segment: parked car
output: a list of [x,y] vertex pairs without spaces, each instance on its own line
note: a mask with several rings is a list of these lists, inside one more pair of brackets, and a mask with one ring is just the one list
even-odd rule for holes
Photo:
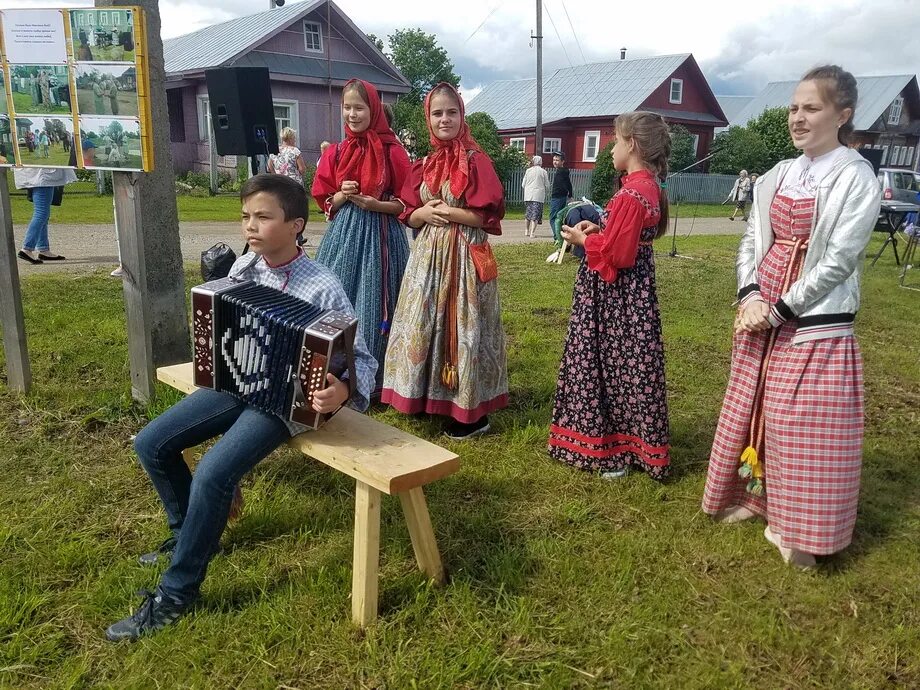
[[920,173],[916,173],[909,170],[890,168],[879,168],[878,178],[882,188],[882,198],[886,200],[916,203],[917,194],[920,190]]

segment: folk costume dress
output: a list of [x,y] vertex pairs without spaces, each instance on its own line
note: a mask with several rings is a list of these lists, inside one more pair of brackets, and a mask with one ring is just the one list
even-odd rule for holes
[[382,385],[384,356],[387,348],[392,320],[409,254],[409,247],[405,228],[396,216],[363,209],[349,201],[334,212],[331,207],[333,197],[345,180],[359,181],[359,193],[381,200],[391,200],[402,187],[410,168],[409,156],[387,123],[379,95],[375,86],[361,81],[370,100],[371,122],[367,130],[355,134],[345,124],[346,140],[327,148],[320,161],[311,190],[314,197],[331,221],[317,251],[316,261],[328,267],[340,280],[356,311],[360,329],[371,353],[378,360],[377,389]]
[[[445,226],[424,225],[417,236],[402,285],[386,357],[382,401],[407,414],[423,412],[451,417],[459,423],[471,424],[508,403],[505,339],[501,321],[497,279],[481,280],[471,252],[483,252],[491,258],[488,234],[500,235],[504,206],[504,191],[491,162],[472,137],[464,120],[459,136],[444,143],[429,129],[433,153],[414,164],[399,197],[407,208],[401,217],[406,223],[413,212],[436,197],[452,207],[472,209],[483,218],[482,229],[456,224]],[[426,101],[426,119],[429,112],[430,94]]]
[[670,471],[668,414],[665,383],[664,354],[652,245],[660,218],[658,179],[648,171],[637,171],[623,178],[623,186],[608,204],[607,224],[602,233],[587,236],[585,243],[586,257],[578,270],[569,327],[557,382],[549,441],[550,456],[585,471],[616,471],[628,466],[643,470],[655,479],[664,479]]
[[711,453],[703,506],[710,515],[733,506],[743,506],[764,517],[785,547],[816,555],[833,554],[850,544],[856,518],[861,469],[864,415],[862,359],[851,325],[848,334],[834,335],[832,327],[818,325],[805,328],[797,318],[784,319],[783,299],[799,281],[807,281],[803,266],[818,216],[816,193],[824,177],[846,157],[847,149],[840,147],[814,160],[801,155],[783,175],[768,210],[774,241],[756,271],[757,291],[741,286],[741,308],[752,299],[762,299],[771,306],[771,330],[734,335],[731,373]]

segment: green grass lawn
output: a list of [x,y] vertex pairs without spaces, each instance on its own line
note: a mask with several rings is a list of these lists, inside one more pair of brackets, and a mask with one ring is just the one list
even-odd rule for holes
[[[75,182],[65,187],[65,193],[62,205],[52,209],[52,223],[69,224],[90,224],[113,223],[112,197],[109,195],[97,196],[95,182]],[[196,197],[183,195],[176,196],[180,221],[237,221],[240,217],[240,202],[237,194],[222,194],[215,196]],[[26,199],[24,191],[14,189],[12,182],[13,175],[10,173],[11,205],[14,224],[29,224],[33,211],[33,205]],[[311,219],[316,221],[322,218],[322,213],[311,198],[310,207]],[[96,159],[102,164],[101,159]]]
[[[867,416],[863,485],[854,545],[810,574],[790,570],[762,536],[763,524],[717,525],[699,511],[709,449],[728,372],[735,239],[704,236],[683,241],[681,251],[697,259],[659,258],[658,272],[666,345],[675,477],[663,485],[638,475],[610,483],[551,461],[544,450],[555,379],[568,318],[575,263],[546,266],[546,246],[497,247],[511,386],[511,407],[493,416],[494,434],[473,442],[446,442],[435,424],[377,410],[376,417],[458,451],[462,469],[426,490],[438,543],[451,578],[447,587],[433,587],[418,573],[398,501],[383,500],[379,622],[363,632],[349,623],[354,482],[287,449],[276,452],[244,480],[246,515],[223,535],[224,554],[213,560],[198,610],[173,628],[135,644],[111,645],[103,640],[104,627],[126,613],[137,589],[154,585],[157,576],[134,559],[165,537],[165,522],[155,495],[132,453],[129,436],[178,397],[164,387],[149,408],[131,404],[121,288],[104,274],[30,277],[22,282],[35,389],[23,399],[0,385],[0,687],[424,688],[860,688],[920,688],[920,321],[919,294],[899,289],[891,254],[867,272],[857,330],[865,360]],[[186,284],[198,282],[190,265]]]

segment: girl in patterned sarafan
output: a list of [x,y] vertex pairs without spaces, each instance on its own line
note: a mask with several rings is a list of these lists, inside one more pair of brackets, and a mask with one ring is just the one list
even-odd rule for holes
[[344,87],[342,108],[346,137],[345,141],[328,147],[321,157],[312,187],[312,194],[331,221],[317,251],[316,261],[328,267],[337,275],[356,310],[361,331],[370,351],[378,361],[377,390],[381,386],[383,364],[392,319],[409,253],[409,247],[405,229],[397,217],[405,208],[394,196],[402,186],[410,167],[408,155],[388,123],[377,89],[370,83],[354,79]]
[[652,241],[667,230],[668,202],[663,183],[667,175],[670,140],[668,128],[661,116],[647,112],[633,112],[616,117],[613,166],[627,174],[621,178],[622,186],[608,204],[605,228],[587,221],[563,229],[563,237],[574,245],[584,247],[586,254],[576,279],[570,323],[557,383],[549,442],[550,456],[582,470],[598,471],[604,479],[624,476],[630,467],[641,469],[657,480],[665,478],[670,471],[668,421],[662,336],[656,288]]
[[398,301],[389,350],[386,357],[382,401],[407,414],[424,413],[447,416],[453,420],[444,431],[453,438],[463,439],[489,431],[488,414],[507,405],[508,393],[504,335],[501,323],[496,264],[488,240],[489,234],[500,234],[504,208],[504,191],[491,161],[470,134],[460,96],[452,85],[441,83],[426,96],[425,108],[432,153],[415,163],[399,197],[407,208],[401,217],[411,227],[419,230]]
[[864,420],[862,359],[852,328],[860,300],[859,282],[863,258],[879,212],[880,188],[869,161],[846,145],[857,102],[856,78],[836,65],[812,69],[797,86],[789,109],[788,124],[793,143],[804,155],[782,162],[758,179],[748,225],[737,254],[738,305],[729,382],[711,453],[702,510],[727,523],[761,516],[769,523],[764,533],[786,562],[801,569],[815,566],[815,556],[834,554],[850,544],[856,518],[862,460]]

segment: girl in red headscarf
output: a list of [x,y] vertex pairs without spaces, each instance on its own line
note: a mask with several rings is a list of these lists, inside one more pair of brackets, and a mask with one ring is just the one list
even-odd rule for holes
[[410,167],[408,155],[389,125],[378,92],[372,84],[359,80],[350,80],[344,88],[342,108],[346,140],[325,150],[319,163],[312,187],[312,194],[331,222],[318,248],[316,261],[330,268],[340,280],[357,313],[360,329],[370,351],[378,361],[377,390],[382,383],[383,365],[392,317],[409,254],[409,247],[404,226],[396,219],[404,207],[393,195],[402,188]]
[[424,412],[453,418],[445,433],[454,438],[465,438],[489,431],[488,414],[507,405],[508,389],[504,336],[501,323],[496,266],[487,235],[500,233],[504,207],[504,192],[491,161],[474,140],[464,118],[464,105],[453,85],[441,83],[426,96],[425,107],[432,153],[414,165],[399,196],[406,209],[399,218],[419,231],[406,272],[396,311],[385,365],[382,401],[407,414]]

